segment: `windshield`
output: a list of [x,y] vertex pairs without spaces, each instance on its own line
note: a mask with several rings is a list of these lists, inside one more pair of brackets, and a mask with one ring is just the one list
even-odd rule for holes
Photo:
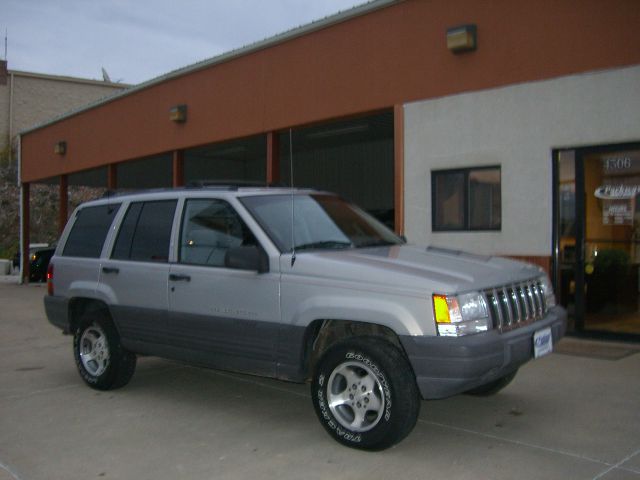
[[[396,245],[404,242],[385,226],[357,207],[334,195],[320,194],[283,194],[245,197],[240,200],[252,214],[282,252],[292,252],[292,244],[295,238],[295,251],[308,249],[338,249]],[[294,226],[294,236],[291,231],[292,222]]]

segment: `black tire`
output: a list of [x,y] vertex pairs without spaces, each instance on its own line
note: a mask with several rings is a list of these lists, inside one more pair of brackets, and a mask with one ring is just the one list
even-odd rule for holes
[[136,355],[125,350],[120,343],[119,335],[108,313],[104,310],[92,310],[83,313],[79,322],[79,326],[74,335],[73,349],[75,361],[80,375],[87,385],[98,390],[110,390],[122,387],[130,381],[134,373],[136,365]]
[[[330,347],[322,356],[316,366],[311,385],[312,400],[317,416],[326,430],[336,441],[350,447],[367,450],[381,450],[396,444],[408,435],[416,424],[421,401],[412,369],[402,352],[396,347],[380,337],[364,336],[345,339]],[[353,382],[351,386],[347,385],[347,376]]]
[[465,393],[476,396],[490,396],[498,393],[512,382],[516,375],[518,371],[516,368],[516,370],[504,376],[493,381],[470,390]]

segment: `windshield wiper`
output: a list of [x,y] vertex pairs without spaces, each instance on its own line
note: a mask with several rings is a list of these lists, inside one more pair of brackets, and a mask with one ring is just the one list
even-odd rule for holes
[[397,243],[389,241],[383,240],[374,240],[376,241],[365,242],[357,244],[357,248],[377,247],[382,246],[386,246],[397,245]]
[[313,242],[295,246],[296,251],[300,250],[311,249],[341,249],[353,247],[351,242],[335,241],[319,241],[317,242]]

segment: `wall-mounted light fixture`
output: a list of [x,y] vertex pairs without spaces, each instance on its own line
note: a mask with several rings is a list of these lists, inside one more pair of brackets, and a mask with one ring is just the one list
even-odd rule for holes
[[186,122],[187,116],[187,105],[178,105],[171,108],[169,117],[171,121],[178,123],[182,123]]
[[447,48],[454,53],[461,53],[477,50],[477,26],[474,24],[469,24],[467,25],[461,25],[447,29],[446,35],[447,43]]
[[54,153],[58,155],[63,155],[66,153],[67,147],[67,142],[65,141],[58,141],[54,146]]

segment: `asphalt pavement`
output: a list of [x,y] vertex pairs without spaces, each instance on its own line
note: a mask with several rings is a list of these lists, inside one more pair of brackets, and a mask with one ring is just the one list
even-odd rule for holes
[[161,480],[166,479],[364,479],[485,479],[640,480],[640,346],[605,344],[611,354],[597,356],[595,348],[571,338],[557,345],[560,351],[525,365],[511,385],[493,397],[481,398],[462,395],[445,400],[422,402],[419,422],[408,438],[390,450],[372,453],[346,448],[331,440],[315,417],[308,386],[191,367],[157,358],[141,358],[131,383],[123,389],[100,393],[85,386],[76,371],[72,355],[72,340],[47,323],[42,304],[45,287],[0,283],[0,480],[83,479]]

